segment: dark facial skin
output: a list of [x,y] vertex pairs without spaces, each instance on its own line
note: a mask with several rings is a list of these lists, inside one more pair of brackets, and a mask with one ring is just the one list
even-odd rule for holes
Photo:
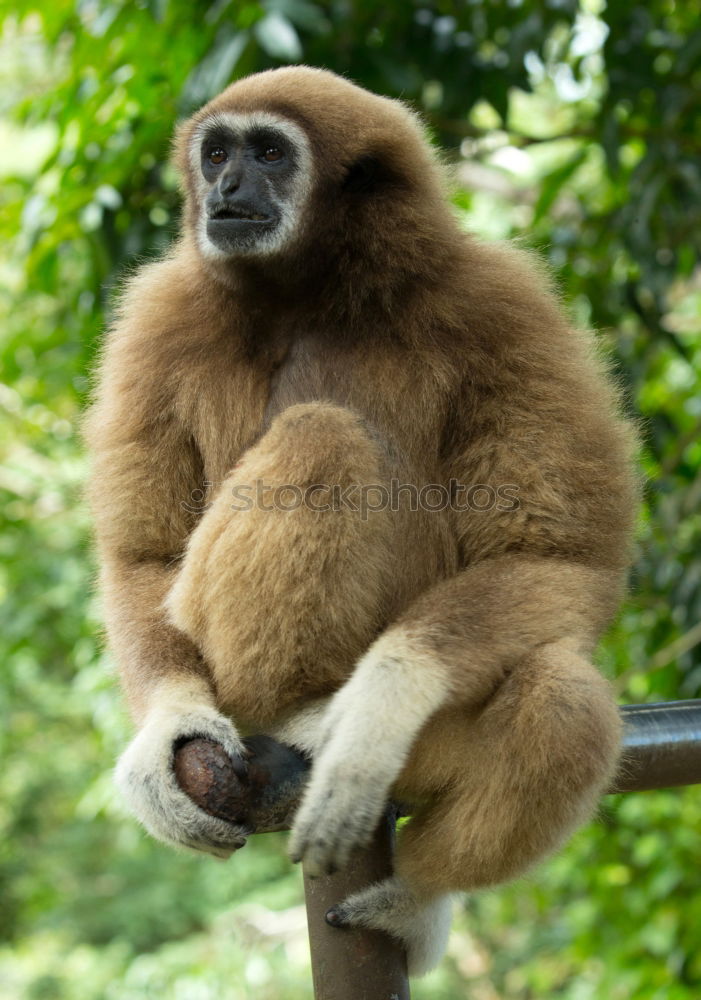
[[273,128],[257,129],[241,135],[225,127],[214,125],[205,136],[201,148],[201,164],[202,174],[211,187],[204,204],[208,239],[219,249],[230,254],[250,252],[260,247],[279,225],[283,209],[298,170],[295,149],[286,136]]

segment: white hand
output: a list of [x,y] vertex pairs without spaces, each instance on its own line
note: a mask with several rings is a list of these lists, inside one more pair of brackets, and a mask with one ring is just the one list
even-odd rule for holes
[[289,849],[292,860],[304,860],[307,873],[311,875],[329,873],[347,864],[351,852],[369,842],[382,815],[393,785],[400,773],[419,729],[444,701],[448,688],[443,668],[397,629],[383,635],[362,659],[348,682],[331,699],[322,724],[319,745],[310,780],[295,819]]
[[245,844],[247,830],[210,815],[198,807],[178,785],[173,767],[175,745],[190,737],[201,736],[220,743],[232,760],[245,767],[245,750],[232,723],[208,704],[194,704],[189,710],[175,712],[165,707],[150,712],[143,726],[119,759],[115,772],[116,782],[128,807],[152,836],[167,843],[210,853],[223,859]]

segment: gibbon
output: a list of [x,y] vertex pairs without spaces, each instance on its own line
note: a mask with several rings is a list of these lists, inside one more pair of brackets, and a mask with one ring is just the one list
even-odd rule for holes
[[488,245],[464,231],[449,202],[443,169],[411,110],[324,70],[296,66],[264,72],[234,83],[178,128],[174,156],[185,186],[182,233],[166,257],[142,267],[128,282],[105,348],[86,432],[93,460],[91,483],[108,639],[139,731],[119,760],[116,779],[132,811],[155,837],[224,857],[243,845],[249,831],[203,812],[181,790],[173,774],[174,747],[191,735],[218,740],[244,775],[243,733],[265,732],[311,756],[313,769],[291,833],[290,855],[314,875],[333,871],[370,838],[391,796],[412,805],[412,817],[400,832],[393,877],[340,901],[329,920],[383,929],[405,942],[412,974],[424,973],[440,959],[450,923],[450,894],[511,880],[553,850],[590,815],[618,765],[621,721],[608,684],[590,662],[593,649],[624,594],[637,498],[634,431],[620,413],[620,397],[588,334],[571,327],[539,262],[514,246]]

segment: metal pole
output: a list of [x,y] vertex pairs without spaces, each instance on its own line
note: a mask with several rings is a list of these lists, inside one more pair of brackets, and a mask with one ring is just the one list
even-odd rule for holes
[[[384,934],[362,930],[332,928],[326,923],[325,914],[337,901],[391,873],[394,819],[388,815],[368,850],[356,854],[348,870],[326,878],[304,878],[313,972],[315,1000],[410,1000],[404,957],[397,943]],[[244,823],[255,833],[288,828],[303,791],[309,765],[298,753],[262,735],[247,740],[250,756],[246,776],[237,772],[219,744],[203,739],[194,739],[177,748],[174,760],[176,775],[183,789],[205,810],[236,823]],[[701,700],[622,706],[624,726],[622,763],[610,793],[646,790],[701,783]]]
[[701,783],[701,699],[642,705],[628,705],[621,708],[624,723],[623,754],[620,768],[610,792],[638,791]]
[[409,1000],[410,996],[405,957],[399,943],[381,932],[360,929],[333,928],[326,922],[325,915],[332,906],[349,895],[391,874],[396,815],[390,810],[380,825],[372,843],[366,850],[356,852],[346,870],[328,877],[312,878],[305,875],[304,880],[315,1000]]
[[[347,869],[332,876],[304,879],[315,1000],[410,1000],[405,954],[399,943],[384,933],[357,928],[334,928],[326,922],[326,912],[349,895],[391,875],[396,821],[395,809],[389,808],[368,849],[355,852]],[[237,771],[221,746],[206,738],[193,738],[177,748],[174,757],[175,774],[182,788],[205,811],[258,832],[288,829],[305,785],[309,763],[297,753],[266,736],[258,735],[245,740],[250,755],[245,776]]]

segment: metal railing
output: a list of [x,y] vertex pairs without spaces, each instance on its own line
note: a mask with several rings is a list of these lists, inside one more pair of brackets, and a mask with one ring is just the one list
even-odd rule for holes
[[[404,956],[398,944],[381,932],[332,928],[325,922],[326,911],[340,899],[391,873],[395,818],[389,811],[367,850],[356,852],[348,869],[326,878],[304,878],[315,1000],[409,1000],[410,995]],[[288,828],[305,783],[309,764],[299,754],[261,735],[247,740],[251,754],[248,780],[244,783],[237,777],[222,749],[204,740],[193,740],[181,747],[176,754],[176,773],[182,786],[202,808],[221,817],[250,825],[257,833]],[[609,793],[630,792],[701,783],[701,700],[622,706],[624,725],[623,751],[619,773]]]

